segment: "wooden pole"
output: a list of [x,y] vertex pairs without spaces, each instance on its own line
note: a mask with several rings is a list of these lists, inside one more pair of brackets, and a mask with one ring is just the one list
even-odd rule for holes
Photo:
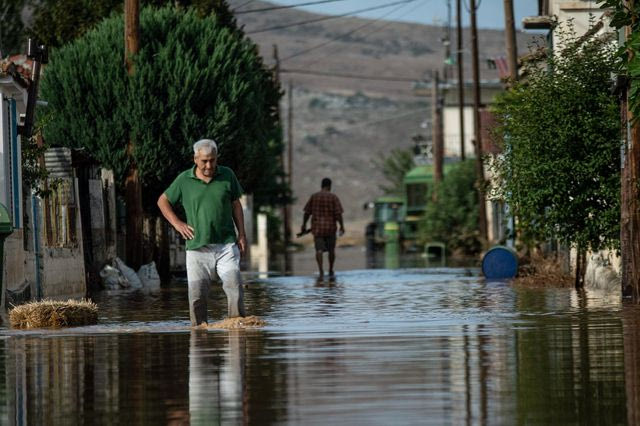
[[288,148],[288,184],[291,189],[293,185],[293,85],[290,79],[288,86]]
[[433,146],[434,168],[434,182],[436,186],[442,181],[443,175],[443,158],[442,111],[439,90],[439,74],[437,70],[433,73],[432,86],[432,136]]
[[508,64],[509,64],[510,79],[514,82],[518,80],[517,61],[517,49],[514,17],[513,4],[513,0],[504,0],[505,28],[506,48]]
[[[284,245],[284,253],[285,263],[284,265],[285,273],[290,271],[289,257],[287,254],[287,248],[290,244],[291,240],[291,233],[289,211],[288,204],[284,204],[281,211],[283,223]],[[274,70],[276,81],[279,87],[281,83],[280,78],[280,64],[277,45],[273,44],[273,53],[275,65]],[[283,150],[280,156],[280,163],[285,175],[283,183],[287,183],[285,164],[285,151]],[[277,117],[278,123],[282,126],[282,116],[280,104],[278,102]]]
[[[292,81],[289,79],[288,88],[288,102],[287,145],[287,180],[289,188],[293,189],[293,88]],[[285,240],[287,241],[287,245],[290,243],[292,234],[291,227],[291,205],[287,203],[286,208],[287,212],[286,216],[285,231]]]
[[134,75],[134,67],[132,57],[139,52],[139,0],[125,0],[124,14],[125,24],[124,30],[125,48],[125,54],[124,58],[126,67],[129,75]]
[[[625,102],[626,118],[623,122],[624,136],[624,143],[622,151],[623,157],[621,175],[621,242],[622,264],[622,286],[623,296],[631,298],[634,303],[640,303],[640,190],[638,184],[640,180],[640,125],[633,121],[634,117],[629,107],[631,102],[631,86],[628,82]],[[625,37],[627,41],[631,35],[632,27],[628,25],[625,29]],[[634,10],[634,0],[624,2],[630,10]]]
[[474,104],[473,112],[474,118],[474,142],[476,161],[477,185],[479,200],[479,229],[481,239],[486,242],[487,238],[487,221],[484,190],[484,180],[483,155],[480,118],[480,102],[481,104],[480,91],[479,60],[478,53],[478,41],[476,19],[477,6],[475,0],[470,0],[471,26],[472,58],[472,64]]
[[[143,243],[143,222],[142,193],[137,166],[134,159],[135,149],[135,143],[130,138],[127,149],[127,154],[130,162],[128,174],[125,180],[125,198],[127,213],[126,238],[126,254],[127,262],[133,269],[137,269],[142,265]],[[124,15],[125,26],[124,30],[125,48],[124,60],[129,76],[133,76],[135,71],[133,58],[139,51],[139,0],[125,0]]]
[[464,95],[463,64],[463,48],[461,14],[461,0],[456,0],[457,18],[457,58],[458,80],[458,92],[459,114],[460,149],[460,157],[461,161],[465,161],[465,132],[464,111],[465,93]]

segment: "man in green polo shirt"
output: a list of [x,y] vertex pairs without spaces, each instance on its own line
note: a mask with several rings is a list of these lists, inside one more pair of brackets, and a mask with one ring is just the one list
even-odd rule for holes
[[[158,199],[158,206],[164,216],[186,241],[186,261],[190,315],[191,323],[195,326],[207,323],[207,297],[209,286],[217,274],[222,281],[224,291],[227,297],[229,317],[245,316],[239,265],[241,255],[244,255],[246,244],[242,206],[239,199],[242,194],[242,189],[234,173],[230,168],[217,165],[217,145],[213,140],[204,139],[193,144],[195,166],[181,173]],[[177,204],[181,204],[185,210],[187,222],[183,222],[175,213],[172,207]]]

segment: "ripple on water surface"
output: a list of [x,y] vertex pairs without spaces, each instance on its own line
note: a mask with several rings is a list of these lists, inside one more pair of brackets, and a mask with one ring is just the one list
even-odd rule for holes
[[[504,283],[485,283],[474,269],[434,269],[364,270],[341,272],[334,279],[319,281],[311,276],[276,277],[249,283],[245,289],[247,312],[266,320],[266,327],[253,330],[193,330],[189,325],[185,283],[177,283],[156,293],[99,294],[95,299],[100,309],[99,325],[58,330],[1,330],[6,377],[3,395],[8,419],[26,414],[34,423],[59,422],[78,423],[90,418],[108,418],[115,423],[165,424],[172,422],[243,424],[248,423],[325,424],[540,424],[626,423],[628,410],[640,412],[625,392],[639,392],[636,388],[625,389],[625,363],[640,364],[639,313],[623,309],[618,299],[566,289],[516,289]],[[209,294],[210,322],[222,319],[227,303],[219,285]]]

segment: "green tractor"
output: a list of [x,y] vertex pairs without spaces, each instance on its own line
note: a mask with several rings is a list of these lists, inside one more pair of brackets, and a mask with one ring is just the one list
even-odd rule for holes
[[385,245],[386,237],[384,231],[385,223],[391,222],[395,222],[401,225],[405,221],[404,196],[387,195],[379,197],[373,202],[365,205],[365,208],[373,208],[373,221],[367,224],[365,232],[366,240],[367,250],[376,250],[381,248]]
[[[408,251],[418,250],[417,243],[419,223],[423,216],[427,206],[429,189],[433,184],[434,177],[433,164],[427,164],[414,167],[406,173],[403,180],[404,192],[403,196],[381,196],[367,206],[373,208],[373,221],[368,224],[366,230],[367,249],[378,249],[384,246],[385,241],[384,226],[386,222],[398,222],[399,241],[403,250]],[[444,175],[451,166],[446,163],[443,168]]]

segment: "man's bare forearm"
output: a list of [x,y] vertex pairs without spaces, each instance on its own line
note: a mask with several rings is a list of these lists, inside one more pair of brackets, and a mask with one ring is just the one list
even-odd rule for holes
[[235,225],[238,231],[239,236],[245,236],[244,216],[241,202],[239,200],[235,200],[232,205],[232,214]]
[[175,213],[171,204],[164,193],[159,197],[157,204],[160,210],[163,215],[176,230],[181,234],[183,238],[188,239],[194,239],[194,228],[190,226],[181,220]]
[[175,213],[171,204],[168,200],[164,192],[159,198],[157,204],[161,212],[165,218],[171,225],[175,227],[180,220]]

